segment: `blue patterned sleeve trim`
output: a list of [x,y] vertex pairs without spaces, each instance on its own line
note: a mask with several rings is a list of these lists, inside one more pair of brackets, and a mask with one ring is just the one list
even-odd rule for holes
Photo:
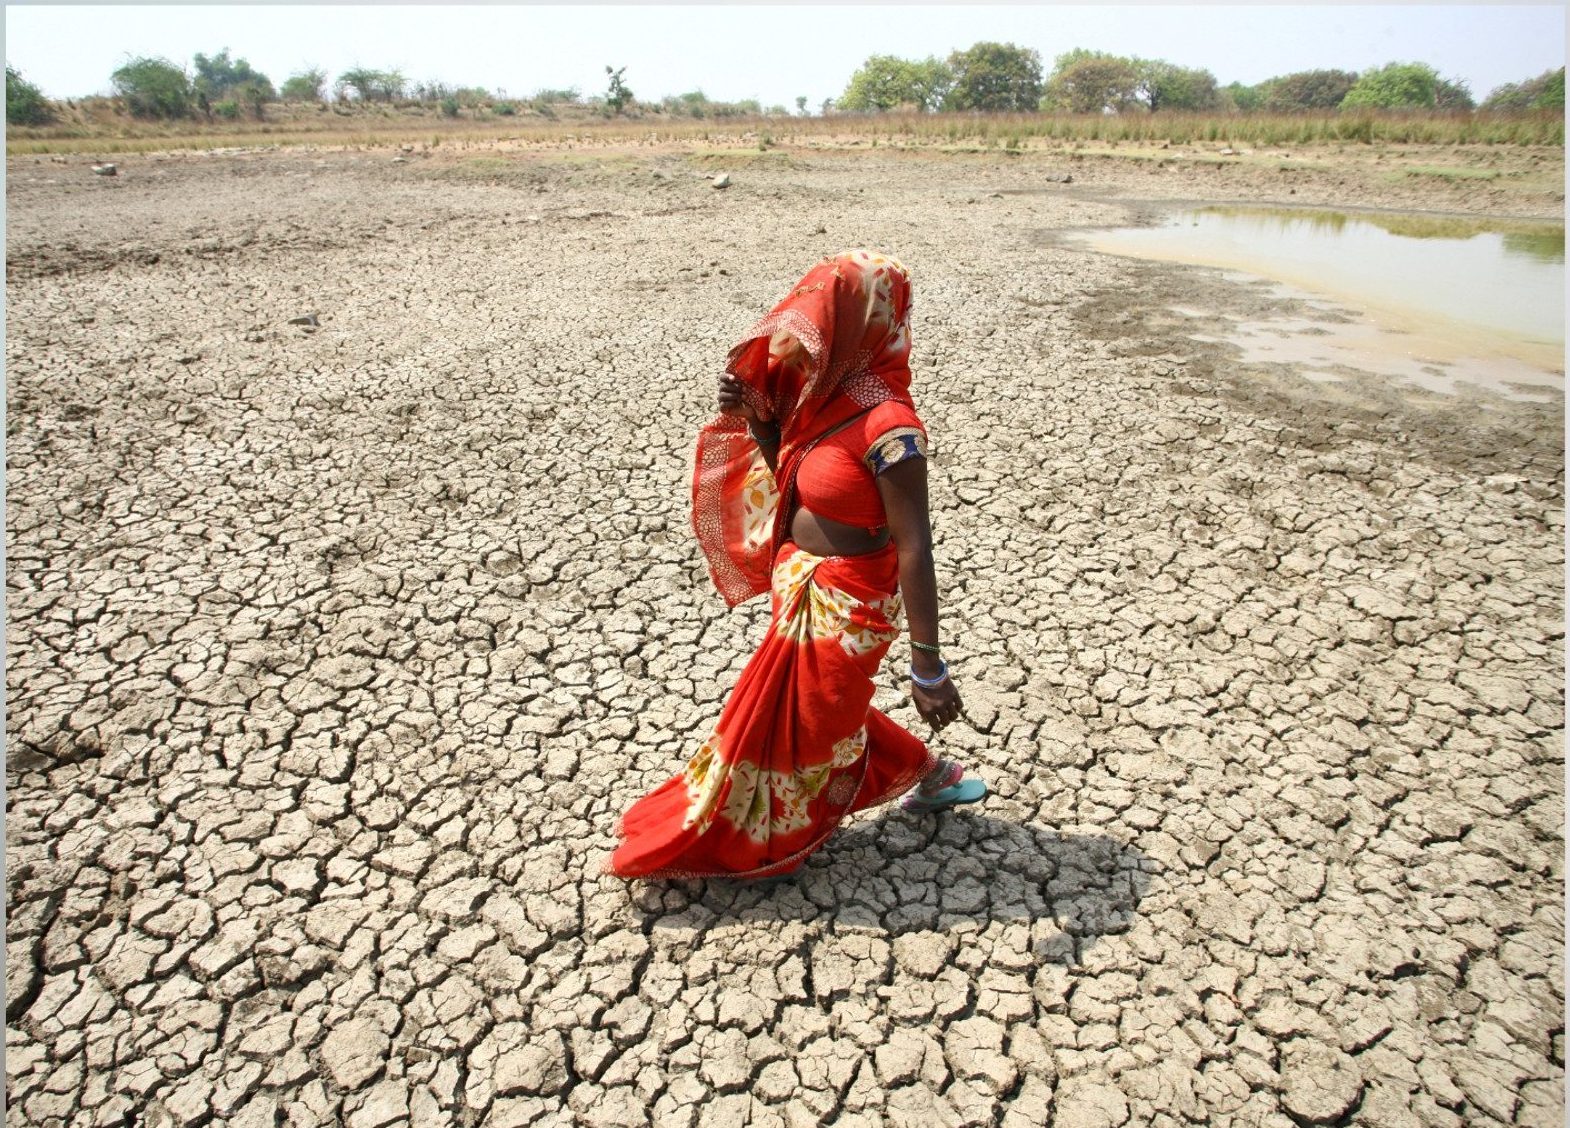
[[893,465],[911,458],[926,458],[928,454],[926,438],[917,427],[900,427],[884,433],[872,445],[863,458],[864,463],[876,477]]

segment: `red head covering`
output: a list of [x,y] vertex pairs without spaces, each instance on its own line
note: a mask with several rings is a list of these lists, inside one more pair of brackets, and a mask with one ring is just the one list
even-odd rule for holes
[[819,437],[862,412],[891,399],[911,406],[908,315],[912,296],[905,268],[894,258],[858,249],[819,262],[729,353],[727,369],[741,384],[744,399],[763,416],[779,422],[782,434],[776,474],[771,474],[741,420],[722,414],[702,429],[699,436],[693,485],[694,527],[718,590],[730,606],[767,590],[774,548],[780,543],[788,516],[779,504],[780,494],[789,495],[800,458]]

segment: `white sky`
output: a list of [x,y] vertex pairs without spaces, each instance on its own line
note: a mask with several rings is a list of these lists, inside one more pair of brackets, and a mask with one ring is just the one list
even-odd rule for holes
[[1479,100],[1495,87],[1565,65],[1566,5],[1402,4],[1148,4],[1130,6],[897,4],[859,6],[707,4],[563,5],[164,6],[6,5],[6,60],[54,99],[108,92],[110,73],[130,56],[161,55],[189,68],[192,54],[229,49],[280,84],[292,72],[317,65],[333,76],[353,66],[400,70],[412,81],[434,80],[525,95],[545,87],[603,93],[607,63],[626,68],[625,82],[645,101],[698,88],[716,100],[756,99],[793,108],[796,95],[806,95],[812,108],[842,92],[853,71],[872,53],[920,59],[992,39],[1037,49],[1049,71],[1053,56],[1078,46],[1210,69],[1222,84],[1323,67],[1358,71],[1394,60],[1427,62],[1447,77],[1465,80]]

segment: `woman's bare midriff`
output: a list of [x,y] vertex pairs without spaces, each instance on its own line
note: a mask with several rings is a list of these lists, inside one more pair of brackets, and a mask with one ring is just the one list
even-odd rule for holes
[[865,526],[846,524],[817,515],[799,506],[791,519],[791,539],[805,551],[820,556],[854,556],[875,552],[889,543],[890,532],[885,526],[872,535]]

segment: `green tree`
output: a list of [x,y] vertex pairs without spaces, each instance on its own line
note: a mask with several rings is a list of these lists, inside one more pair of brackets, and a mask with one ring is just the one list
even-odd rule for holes
[[356,67],[341,74],[337,83],[340,99],[346,90],[352,90],[359,100],[367,102],[377,101],[388,102],[403,97],[407,84],[406,77],[399,71],[379,71],[361,67]]
[[8,64],[6,68],[7,125],[41,125],[53,120],[53,109],[38,87],[24,79],[21,74]]
[[796,97],[795,102],[797,109],[798,116],[808,116],[807,103],[808,99],[805,95]]
[[840,109],[855,112],[886,111],[909,105],[919,111],[935,110],[942,102],[951,81],[949,68],[932,56],[920,61],[905,60],[892,56],[871,56],[853,75],[838,103]]
[[1492,91],[1482,105],[1483,109],[1493,111],[1524,111],[1542,109],[1563,109],[1565,69],[1561,68],[1522,82],[1505,84]]
[[618,114],[622,113],[626,106],[633,101],[633,95],[623,82],[622,76],[626,68],[614,69],[608,65],[604,68],[609,78],[609,86],[606,103],[613,113]]
[[1530,109],[1557,109],[1561,111],[1565,110],[1565,68],[1561,67],[1555,72],[1549,72],[1537,88]]
[[1074,113],[1095,113],[1125,110],[1137,104],[1138,71],[1131,60],[1098,52],[1073,51],[1058,59],[1043,102],[1043,107]]
[[1435,107],[1442,110],[1473,110],[1476,104],[1465,80],[1449,80],[1441,78],[1436,81],[1435,94]]
[[1366,108],[1392,109],[1434,108],[1436,101],[1439,77],[1432,67],[1422,63],[1393,63],[1364,72],[1340,104],[1342,110]]
[[294,74],[285,81],[281,89],[281,96],[285,102],[321,101],[325,97],[326,72],[318,68],[311,68]]
[[1036,51],[1005,43],[979,42],[966,50],[953,52],[948,59],[948,68],[952,75],[952,83],[944,104],[949,109],[995,112],[1031,112],[1038,108],[1043,92],[1041,60]]
[[1251,86],[1235,81],[1222,88],[1221,96],[1224,103],[1230,103],[1230,108],[1243,112],[1252,112],[1265,108],[1270,94],[1269,82]]
[[1209,110],[1217,107],[1219,100],[1216,78],[1207,70],[1181,67],[1164,60],[1134,59],[1134,64],[1139,76],[1137,90],[1140,97],[1150,111],[1173,110]]
[[253,69],[244,58],[231,61],[229,48],[225,47],[222,51],[211,57],[198,53],[192,57],[196,73],[192,89],[211,100],[227,96],[243,87],[257,87],[270,99],[274,96],[273,84],[267,76]]
[[1293,73],[1268,80],[1269,89],[1264,98],[1264,108],[1273,112],[1322,111],[1336,109],[1358,82],[1358,76],[1352,72],[1329,69]]
[[192,88],[186,72],[165,59],[156,57],[138,57],[131,59],[112,73],[111,80],[115,93],[124,99],[129,110],[134,116],[150,118],[177,118],[190,115],[192,107]]

